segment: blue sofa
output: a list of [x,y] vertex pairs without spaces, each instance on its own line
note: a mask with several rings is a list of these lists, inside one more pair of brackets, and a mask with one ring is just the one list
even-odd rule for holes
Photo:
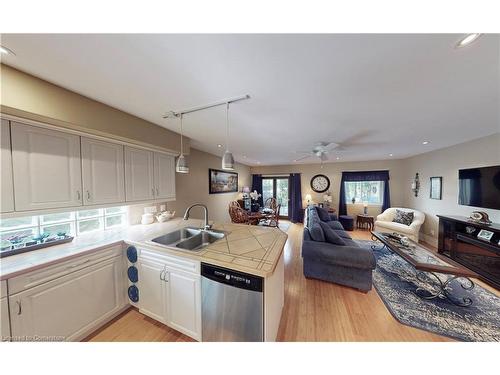
[[[303,270],[305,277],[318,279],[351,287],[367,292],[372,289],[372,272],[376,265],[376,260],[371,250],[359,246],[344,229],[335,215],[329,215],[314,206],[309,206],[305,212],[303,240],[302,246]],[[333,231],[334,235],[330,232],[328,228]]]

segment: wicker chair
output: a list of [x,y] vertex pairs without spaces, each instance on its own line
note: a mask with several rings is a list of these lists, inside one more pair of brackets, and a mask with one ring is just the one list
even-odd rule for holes
[[238,205],[238,206],[230,204],[229,209],[229,214],[231,218],[231,222],[234,223],[242,224],[246,224],[250,225],[257,224],[256,220],[252,220],[249,216],[247,212]]
[[267,215],[266,214],[266,219],[261,223],[264,225],[274,227],[278,227],[279,225],[279,220],[281,204],[278,204],[275,210],[271,214]]
[[232,201],[229,203],[229,207],[233,207],[232,206],[241,208],[241,206],[239,202],[237,201]]
[[266,200],[264,203],[264,208],[268,208],[273,210],[274,212],[278,206],[276,198],[272,197],[271,197],[267,199]]

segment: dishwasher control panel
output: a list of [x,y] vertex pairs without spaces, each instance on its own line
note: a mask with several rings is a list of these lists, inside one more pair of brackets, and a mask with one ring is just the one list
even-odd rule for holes
[[263,278],[257,276],[244,273],[220,267],[202,263],[201,266],[201,276],[217,282],[243,289],[255,291],[259,292],[263,292]]

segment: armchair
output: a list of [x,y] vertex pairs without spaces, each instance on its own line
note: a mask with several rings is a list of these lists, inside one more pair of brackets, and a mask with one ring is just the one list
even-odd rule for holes
[[[419,233],[421,225],[425,222],[425,215],[421,212],[413,209],[396,207],[392,207],[385,210],[384,212],[377,216],[377,218],[374,224],[374,230],[381,232],[396,232],[406,236],[416,242],[420,241],[419,240]],[[396,213],[396,209],[407,212],[414,212],[414,217],[413,221],[409,226],[404,224],[398,223],[392,221],[394,218]]]

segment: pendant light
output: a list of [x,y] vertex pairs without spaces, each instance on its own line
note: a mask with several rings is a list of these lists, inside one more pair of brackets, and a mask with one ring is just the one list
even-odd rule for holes
[[187,160],[183,154],[183,115],[181,112],[180,116],[181,130],[180,136],[181,134],[181,147],[180,154],[177,159],[176,168],[176,172],[179,173],[189,173],[189,166]]
[[226,105],[226,149],[223,155],[222,160],[222,168],[223,170],[227,170],[234,171],[234,158],[232,154],[229,150],[229,144],[228,146],[229,140],[229,102],[227,102]]

